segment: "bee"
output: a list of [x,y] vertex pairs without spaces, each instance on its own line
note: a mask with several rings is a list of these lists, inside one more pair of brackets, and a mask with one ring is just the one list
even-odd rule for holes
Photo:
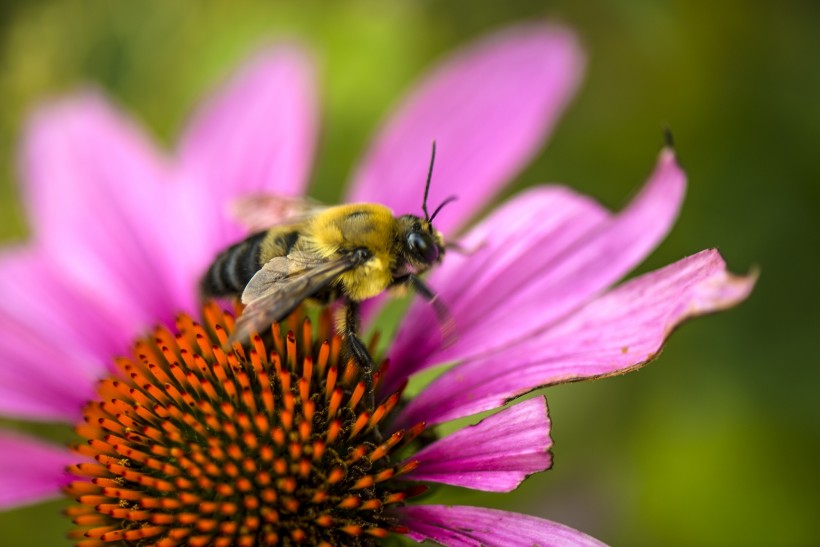
[[344,308],[338,316],[338,328],[350,354],[362,368],[372,407],[372,359],[359,337],[360,303],[394,287],[410,287],[432,304],[440,323],[445,344],[452,339],[454,323],[446,307],[419,276],[441,261],[447,247],[442,234],[433,228],[433,221],[444,206],[454,200],[455,195],[445,199],[432,214],[428,213],[427,202],[435,158],[434,142],[422,203],[423,217],[408,214],[396,217],[388,207],[373,202],[324,207],[310,201],[291,198],[257,197],[238,203],[237,212],[259,226],[268,218],[273,226],[255,233],[221,252],[208,269],[201,282],[201,293],[207,297],[240,296],[246,307],[237,321],[232,340],[242,341],[286,317],[303,301],[326,304],[340,300]]

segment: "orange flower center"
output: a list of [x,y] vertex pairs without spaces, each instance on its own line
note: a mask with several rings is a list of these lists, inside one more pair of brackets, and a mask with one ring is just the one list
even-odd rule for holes
[[257,335],[245,346],[227,346],[235,319],[211,303],[204,308],[202,325],[183,314],[177,321],[177,333],[159,327],[151,337],[136,341],[132,357],[117,359],[118,374],[100,381],[99,400],[88,404],[77,433],[88,442],[74,448],[86,461],[68,468],[79,479],[65,489],[78,503],[67,510],[77,527],[70,536],[83,546],[112,542],[138,545],[264,545],[303,543],[315,545],[370,544],[390,532],[406,532],[391,516],[387,507],[419,493],[425,488],[391,480],[415,468],[416,462],[397,459],[397,454],[424,430],[424,423],[382,439],[378,431],[400,401],[399,391],[371,410],[365,407],[365,384],[354,361],[340,362],[342,340],[334,333],[328,312],[320,315],[318,336],[300,311],[287,320],[293,330],[283,336],[279,324],[263,337]]

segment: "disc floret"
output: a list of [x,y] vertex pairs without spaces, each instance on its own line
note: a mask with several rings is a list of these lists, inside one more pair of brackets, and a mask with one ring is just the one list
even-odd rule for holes
[[263,336],[255,335],[246,346],[228,344],[234,317],[211,304],[204,309],[202,325],[185,314],[178,318],[176,332],[163,327],[136,343],[131,357],[116,360],[117,373],[99,382],[99,400],[88,404],[77,433],[87,441],[74,449],[89,460],[70,467],[69,471],[79,478],[65,489],[78,502],[68,511],[77,526],[71,536],[84,546],[115,542],[128,544],[167,545],[369,544],[391,532],[404,531],[385,509],[419,492],[420,488],[391,480],[417,467],[413,460],[396,463],[395,453],[423,431],[423,424],[382,437],[378,432],[400,400],[400,393],[393,393],[371,411],[364,404],[365,383],[355,362],[341,360],[341,343],[326,315],[320,316],[318,337],[314,335],[312,322],[299,313],[289,319],[292,330],[285,335],[278,324]]

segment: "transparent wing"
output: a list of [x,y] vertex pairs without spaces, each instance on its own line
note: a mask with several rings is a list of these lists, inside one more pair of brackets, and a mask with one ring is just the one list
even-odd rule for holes
[[251,232],[257,232],[280,224],[291,223],[297,223],[327,208],[327,206],[305,197],[296,197],[266,194],[254,194],[237,198],[230,203],[228,212],[231,218]]
[[238,319],[231,340],[241,342],[247,340],[253,332],[261,332],[272,324],[285,318],[304,300],[330,287],[340,275],[364,263],[369,258],[365,250],[348,254],[330,260],[308,253],[294,253],[286,257],[278,257],[271,260],[251,279],[242,295],[242,302],[246,304],[246,308]]

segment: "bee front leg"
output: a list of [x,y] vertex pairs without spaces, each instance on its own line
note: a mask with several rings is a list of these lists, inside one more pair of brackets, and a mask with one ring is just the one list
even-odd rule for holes
[[358,335],[360,318],[360,304],[351,300],[347,300],[345,305],[344,322],[342,332],[350,354],[361,368],[363,373],[365,383],[366,401],[368,408],[371,413],[375,410],[375,397],[373,381],[373,360],[364,344]]
[[433,308],[440,326],[443,347],[448,347],[454,344],[456,340],[456,333],[455,322],[449,310],[446,305],[420,278],[413,274],[406,274],[393,280],[393,285],[407,285],[413,288],[413,290],[425,299]]

